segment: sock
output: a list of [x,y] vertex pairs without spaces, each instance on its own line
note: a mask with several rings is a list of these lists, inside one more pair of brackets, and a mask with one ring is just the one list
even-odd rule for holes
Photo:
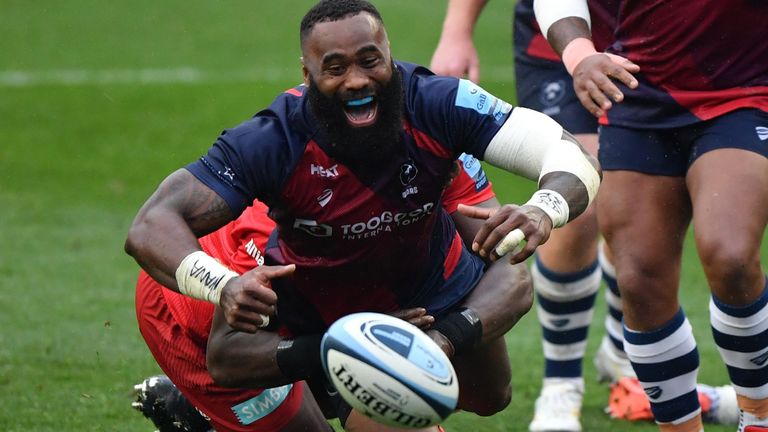
[[697,417],[700,424],[700,408],[696,386],[696,382],[699,363],[699,357],[691,326],[684,314],[683,310],[679,309],[676,315],[659,329],[648,332],[634,331],[625,326],[624,333],[624,347],[635,371],[651,403],[651,409],[657,422],[674,425],[692,424],[695,429],[695,422],[689,422]]
[[533,281],[538,300],[537,315],[543,331],[543,349],[545,360],[545,378],[578,378],[582,376],[582,361],[585,354],[589,326],[592,320],[596,296],[600,283],[600,270],[596,261],[586,269],[572,273],[557,273],[546,268],[537,257],[532,269]]
[[609,261],[603,249],[604,244],[602,241],[598,248],[598,260],[602,271],[603,279],[606,283],[605,298],[607,309],[607,314],[605,320],[605,324],[606,334],[613,352],[618,356],[622,358],[627,358],[623,345],[624,340],[623,333],[623,315],[622,302],[616,277],[616,273],[614,265]]
[[763,293],[759,299],[750,305],[738,307],[725,304],[712,295],[710,302],[710,319],[714,340],[727,367],[729,375],[739,399],[739,407],[747,413],[764,419],[768,418],[768,289],[764,289]]

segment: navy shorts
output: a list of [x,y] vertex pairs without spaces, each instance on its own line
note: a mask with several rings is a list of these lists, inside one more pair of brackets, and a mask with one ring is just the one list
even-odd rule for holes
[[532,63],[519,61],[515,62],[517,101],[518,105],[536,110],[548,115],[554,119],[572,134],[592,134],[597,133],[598,126],[597,119],[588,112],[581,104],[573,89],[572,79],[561,62],[538,60]]
[[732,148],[748,150],[768,157],[768,113],[757,109],[740,109],[707,121],[672,129],[631,129],[612,125],[600,127],[598,158],[603,170],[629,170],[653,175],[674,176],[685,176],[689,167],[701,155],[710,151],[725,148]]

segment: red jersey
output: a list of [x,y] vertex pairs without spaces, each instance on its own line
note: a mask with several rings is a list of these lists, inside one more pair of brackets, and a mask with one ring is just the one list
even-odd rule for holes
[[619,9],[615,34],[616,41],[608,50],[626,57],[639,65],[641,70],[638,76],[641,85],[637,90],[622,89],[626,96],[624,102],[615,105],[600,123],[639,128],[672,128],[710,119],[741,108],[755,108],[768,111],[768,39],[764,30],[768,21],[768,2],[749,0],[703,0],[694,2],[681,0],[623,0]]

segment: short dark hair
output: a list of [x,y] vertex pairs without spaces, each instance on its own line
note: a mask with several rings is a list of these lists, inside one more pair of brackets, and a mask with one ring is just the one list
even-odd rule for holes
[[380,14],[374,5],[364,0],[321,0],[306,13],[301,22],[300,33],[300,41],[302,45],[315,24],[322,22],[331,22],[336,21],[365,12],[370,14],[383,24],[383,20]]

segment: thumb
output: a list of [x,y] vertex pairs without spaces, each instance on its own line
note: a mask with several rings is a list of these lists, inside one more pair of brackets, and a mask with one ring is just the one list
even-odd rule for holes
[[271,279],[289,276],[295,272],[296,266],[294,263],[289,265],[263,266],[261,273],[269,279]]
[[465,216],[476,219],[482,219],[484,220],[489,218],[495,213],[495,209],[459,204],[457,208],[457,212]]

